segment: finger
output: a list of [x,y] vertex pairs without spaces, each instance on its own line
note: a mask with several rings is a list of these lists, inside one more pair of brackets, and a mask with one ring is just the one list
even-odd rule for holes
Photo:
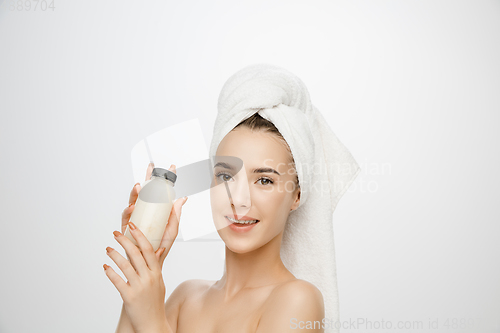
[[176,200],[173,205],[169,218],[168,222],[163,235],[162,240],[160,244],[160,248],[163,247],[166,249],[160,257],[160,263],[162,264],[164,259],[165,259],[169,252],[178,234],[179,223],[182,210],[182,206],[186,203],[188,197],[184,197]]
[[133,187],[130,193],[129,198],[129,207],[130,205],[131,204],[135,204],[136,201],[138,197],[141,187],[140,183],[136,183]]
[[[136,271],[129,261],[123,257],[120,253],[111,247],[107,247],[106,250],[107,255],[113,260],[123,273],[127,279],[130,283],[132,285],[139,282],[139,277]],[[124,282],[123,279],[119,278]]]
[[123,210],[122,214],[121,231],[124,234],[126,230],[127,223],[129,222],[131,215],[135,207],[135,205],[133,204],[129,204],[129,206]]
[[130,240],[122,234],[117,231],[114,231],[115,240],[124,248],[131,263],[137,272],[138,276],[145,276],[149,273],[149,269],[138,247]]
[[159,263],[160,269],[161,271],[163,268],[164,261],[168,254],[168,253],[165,248],[159,248],[159,250],[164,249],[159,254],[158,252],[157,259]]
[[155,167],[153,162],[150,162],[147,169],[146,176],[145,180],[147,181],[148,180],[151,178],[151,175],[154,168]]
[[129,255],[128,257],[128,253],[124,253],[126,254],[126,258],[131,264],[135,271],[137,272],[137,270],[135,266],[134,267],[132,260],[131,262]]
[[136,183],[133,187],[130,193],[129,198],[129,204],[127,208],[122,212],[122,223],[121,232],[125,234],[126,228],[126,226],[134,209],[141,187],[140,183]]
[[161,256],[164,252],[167,249],[160,247],[155,253],[155,255],[158,261],[160,260]]
[[[170,236],[164,237],[166,236],[166,232],[164,232],[164,234],[162,237],[162,241],[158,250],[160,250],[162,247],[162,243],[167,243],[169,238],[170,239],[173,238],[172,243],[170,245],[168,250],[162,251],[163,252],[159,254],[160,265],[162,266],[164,260],[168,254],[169,251],[176,237],[176,235],[172,237]],[[176,173],[176,165],[172,164],[171,165],[168,170],[172,171],[172,172]],[[174,212],[175,210],[175,202],[170,213],[171,215],[173,210]],[[178,215],[177,215],[178,217],[180,216]],[[186,199],[187,201],[187,196]],[[161,255],[164,254],[163,256]]]
[[176,173],[176,167],[173,163],[169,168],[168,170],[172,171],[172,172]]
[[129,222],[129,228],[132,235],[138,244],[142,256],[150,270],[154,271],[160,269],[160,267],[153,248],[152,245],[139,228],[134,225],[133,222]]
[[105,270],[105,273],[109,279],[115,286],[121,295],[123,295],[127,292],[127,288],[131,287],[122,279],[120,275],[115,272],[112,267],[105,264],[103,266]]

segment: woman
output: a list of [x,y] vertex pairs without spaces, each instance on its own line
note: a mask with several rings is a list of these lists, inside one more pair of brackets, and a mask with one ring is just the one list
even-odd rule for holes
[[[215,128],[227,126],[218,134],[215,129],[211,152],[216,148],[214,162],[213,185],[210,192],[213,220],[226,247],[225,272],[219,281],[188,280],[182,283],[173,291],[163,307],[165,289],[160,269],[177,235],[181,208],[187,198],[176,201],[159,250],[155,253],[138,228],[132,233],[141,248],[142,253],[124,236],[115,231],[116,239],[131,258],[130,262],[112,249],[108,253],[128,279],[127,284],[110,268],[106,269],[106,274],[121,293],[124,303],[117,332],[209,332],[295,332],[302,329],[312,332],[324,332],[325,302],[321,291],[311,282],[296,277],[287,267],[295,267],[292,261],[283,262],[283,244],[284,234],[289,248],[294,230],[305,231],[304,237],[315,232],[321,234],[328,233],[331,224],[325,223],[322,231],[319,223],[312,228],[307,216],[318,209],[318,201],[323,206],[330,204],[326,216],[332,212],[339,197],[347,188],[331,190],[328,195],[314,196],[312,192],[302,192],[302,182],[311,188],[307,181],[322,179],[332,179],[331,175],[309,175],[304,168],[304,161],[323,161],[329,157],[321,147],[317,134],[322,132],[317,115],[308,103],[307,92],[297,98],[293,96],[281,96],[278,102],[266,99],[264,104],[254,102],[273,91],[272,85],[260,92],[247,83],[257,78],[255,83],[259,89],[265,86],[262,79],[269,75],[280,84],[289,85],[282,78],[289,77],[292,87],[288,90],[296,93],[302,83],[288,73],[280,74],[274,66],[253,65],[240,71],[227,82],[219,100],[219,114]],[[129,206],[122,214],[123,232],[131,214],[141,186],[136,184],[131,193]],[[331,250],[332,242],[307,255],[321,257],[325,247]],[[354,168],[349,176],[348,186],[360,170]],[[305,215],[292,215],[302,204]],[[298,107],[311,114],[308,118],[297,112]],[[235,104],[246,114],[233,117],[237,113]],[[304,206],[301,200],[308,195],[309,204]],[[268,119],[274,119],[286,136]],[[317,133],[312,133],[308,126],[315,126]],[[303,160],[297,165],[294,156]],[[245,94],[249,91],[256,95],[250,97]],[[354,160],[349,160],[352,166],[357,166]],[[292,116],[293,120],[287,119],[283,115]],[[309,245],[313,242],[309,239],[304,243]],[[228,88],[234,83],[236,90]],[[248,106],[241,102],[252,101]],[[230,123],[238,120],[236,127]],[[291,105],[285,107],[283,101]],[[282,89],[275,89],[281,94]]]

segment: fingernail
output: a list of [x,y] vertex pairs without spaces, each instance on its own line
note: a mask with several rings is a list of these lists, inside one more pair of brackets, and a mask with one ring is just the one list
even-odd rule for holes
[[162,255],[166,248],[161,248],[159,252],[159,256],[161,256]]
[[120,237],[118,236],[123,235],[118,231],[114,231],[113,233],[115,237]]
[[106,265],[108,264],[103,264],[103,266],[104,270],[105,270],[111,266]]
[[186,195],[184,198],[184,203],[187,201],[188,197]]
[[114,249],[108,246],[106,249],[107,253],[109,253],[114,250]]
[[128,207],[130,207],[135,203],[130,203]]
[[134,187],[138,185],[140,185],[140,183],[136,183],[134,186]]
[[130,228],[130,229],[135,230],[136,230],[136,226],[131,222],[128,223],[128,224]]

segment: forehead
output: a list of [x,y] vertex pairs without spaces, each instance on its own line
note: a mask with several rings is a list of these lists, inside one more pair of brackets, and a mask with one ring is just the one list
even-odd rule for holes
[[228,133],[220,143],[216,153],[217,156],[234,156],[240,158],[247,167],[259,167],[265,164],[268,166],[276,166],[280,165],[281,170],[287,168],[283,165],[279,164],[290,164],[291,157],[284,144],[273,134],[260,131],[252,131],[246,128],[239,128]]

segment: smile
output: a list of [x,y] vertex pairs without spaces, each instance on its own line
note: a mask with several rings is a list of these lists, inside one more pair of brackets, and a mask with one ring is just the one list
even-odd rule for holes
[[260,221],[258,220],[239,220],[232,218],[228,216],[225,216],[228,220],[236,224],[244,224],[242,225],[254,224]]

